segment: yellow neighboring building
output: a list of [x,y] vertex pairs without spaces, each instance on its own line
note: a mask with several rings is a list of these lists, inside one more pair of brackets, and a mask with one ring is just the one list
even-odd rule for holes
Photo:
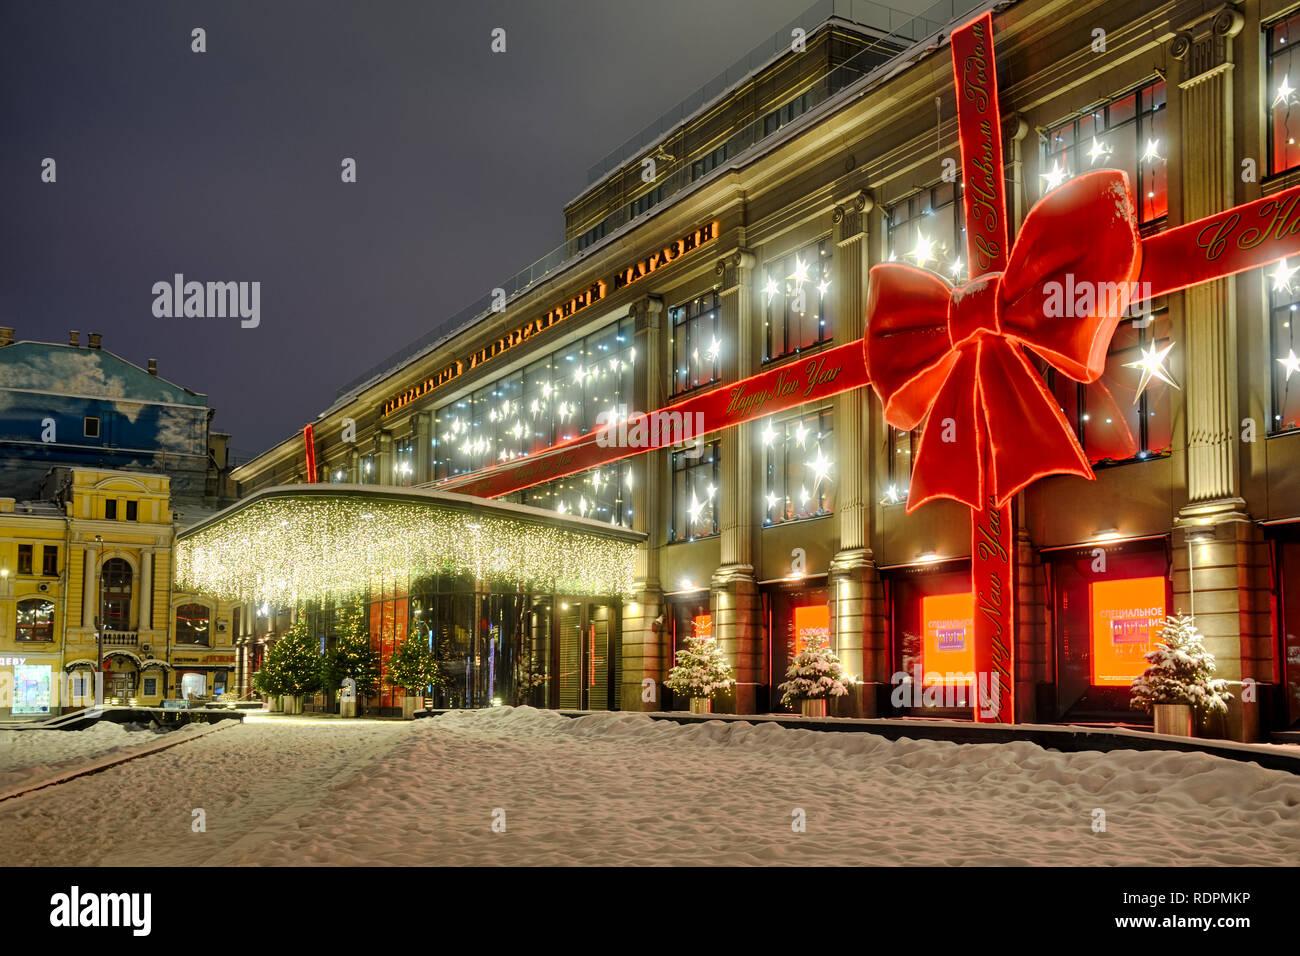
[[227,602],[172,591],[174,521],[169,499],[168,476],[81,467],[51,468],[35,502],[0,497],[0,705],[0,717],[38,717],[62,711],[70,702],[59,694],[63,674],[90,672],[102,660],[104,698],[155,706],[168,697],[213,698],[232,686],[238,610]]

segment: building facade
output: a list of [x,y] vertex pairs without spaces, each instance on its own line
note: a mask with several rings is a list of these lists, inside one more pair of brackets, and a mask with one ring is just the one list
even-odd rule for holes
[[[811,376],[832,349],[862,340],[872,265],[898,260],[968,281],[949,30],[989,7],[967,3],[953,22],[873,29],[836,4],[836,13],[592,183],[566,207],[566,241],[555,267],[510,291],[504,310],[486,311],[349,388],[312,424],[313,475],[297,434],[235,471],[242,493],[308,480],[445,489],[576,439],[623,415],[662,408],[782,368]],[[1043,366],[1042,374],[1094,468],[1096,481],[1050,477],[1016,496],[1014,504],[1016,720],[1132,721],[1127,689],[1166,612],[1192,611],[1234,694],[1230,716],[1211,732],[1255,740],[1300,718],[1300,541],[1300,398],[1290,398],[1300,274],[1285,262],[1147,301],[1115,334],[1101,380],[1083,386]],[[838,714],[970,716],[964,684],[971,625],[969,513],[945,500],[905,512],[918,434],[889,428],[870,389],[858,387],[775,414],[509,492],[509,499],[643,531],[635,583],[619,614],[619,708],[684,706],[644,690],[661,684],[684,636],[707,628],[725,649],[739,683],[724,707],[746,714],[780,709],[778,684],[796,644],[825,631],[857,684]],[[1300,4],[1269,0],[1233,3],[1022,0],[992,5],[1011,235],[1048,191],[1088,169],[1119,168],[1129,176],[1144,237],[1300,184],[1300,96],[1290,83]],[[240,641],[254,646],[275,629],[244,613]],[[907,679],[948,690],[937,706],[905,693]]]

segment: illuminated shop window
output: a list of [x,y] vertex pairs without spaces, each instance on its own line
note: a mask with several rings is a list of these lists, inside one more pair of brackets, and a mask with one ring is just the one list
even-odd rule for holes
[[764,524],[773,524],[830,514],[834,508],[835,470],[832,462],[834,449],[831,409],[822,408],[802,412],[799,416],[781,421],[765,420],[760,433],[765,453]]
[[612,415],[631,414],[636,354],[633,319],[625,318],[500,378],[437,411],[433,440],[435,480],[461,475],[526,456],[594,430]]
[[1272,380],[1272,412],[1270,426],[1272,432],[1290,431],[1300,428],[1300,373],[1300,358],[1296,357],[1300,345],[1300,336],[1296,335],[1296,325],[1300,315],[1300,259],[1294,267],[1284,260],[1279,264],[1266,268],[1265,274],[1270,290],[1270,323],[1272,358],[1270,365]]
[[398,486],[410,486],[414,479],[414,439],[409,437],[405,439],[394,443],[393,472],[391,483]]
[[888,260],[918,266],[939,273],[952,283],[964,281],[969,267],[964,261],[965,231],[960,182],[934,185],[894,204],[888,211],[886,218]]
[[719,530],[718,519],[718,502],[720,478],[720,441],[715,441],[671,453],[672,491],[671,523],[668,536],[670,542],[688,541],[717,534]]
[[361,459],[361,474],[360,479],[361,483],[368,484],[374,483],[375,479],[375,456],[372,454],[368,454]]
[[510,500],[523,504],[609,523],[617,526],[632,527],[633,509],[633,461],[624,460],[564,478],[534,486],[509,496]]
[[175,639],[177,644],[208,645],[210,629],[210,609],[204,605],[191,603],[182,605],[176,610],[176,635]]
[[881,505],[900,505],[906,503],[915,453],[920,440],[921,428],[907,431],[888,426],[886,437],[886,483],[881,495]]
[[1269,173],[1278,173],[1300,166],[1300,146],[1295,139],[1300,128],[1300,112],[1293,112],[1300,102],[1296,87],[1300,87],[1300,51],[1300,14],[1270,26],[1267,30],[1267,96],[1269,115]]
[[782,357],[830,340],[833,336],[831,279],[832,273],[832,247],[829,239],[823,239],[789,255],[766,264],[764,270],[763,290],[765,302],[765,361]]
[[54,618],[54,602],[45,599],[34,598],[17,601],[16,618],[16,637],[18,641],[31,642],[48,642],[53,640]]
[[672,351],[674,363],[673,394],[678,395],[714,382],[721,378],[720,299],[717,291],[711,291],[689,302],[669,310],[672,330]]
[[1066,180],[1090,169],[1118,168],[1128,173],[1138,208],[1139,222],[1146,225],[1167,215],[1167,165],[1170,142],[1165,129],[1166,83],[1159,79],[1048,129],[1039,178],[1040,194],[1045,194]]
[[[1095,383],[1081,384],[1049,367],[1046,371],[1047,381],[1069,424],[1073,427],[1091,464],[1098,465],[1141,460],[1168,455],[1172,444],[1172,386],[1160,376],[1169,377],[1170,332],[1168,311],[1161,310],[1141,320],[1121,322],[1112,338],[1103,374]],[[1137,392],[1144,376],[1144,364],[1154,369],[1143,391]]]

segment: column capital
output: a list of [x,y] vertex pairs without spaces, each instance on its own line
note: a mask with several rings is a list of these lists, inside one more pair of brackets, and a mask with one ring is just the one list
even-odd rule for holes
[[741,286],[749,284],[748,272],[757,266],[757,257],[752,250],[741,247],[730,252],[718,259],[715,265],[715,273],[721,281],[721,292],[725,294],[735,291]]
[[873,197],[864,189],[859,189],[837,200],[832,213],[832,221],[836,227],[835,242],[842,244],[860,239],[866,230],[866,214],[872,211],[875,205]]

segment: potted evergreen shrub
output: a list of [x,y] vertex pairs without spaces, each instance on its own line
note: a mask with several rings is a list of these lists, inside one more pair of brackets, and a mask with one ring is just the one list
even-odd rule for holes
[[810,639],[801,651],[796,654],[786,670],[786,681],[777,687],[783,692],[781,703],[792,708],[797,702],[803,716],[825,717],[827,713],[827,698],[847,695],[850,680],[844,673],[840,662],[825,637],[817,636]]
[[338,634],[334,646],[328,649],[322,660],[322,684],[328,690],[340,690],[349,677],[353,682],[355,695],[352,701],[340,700],[340,717],[356,717],[357,701],[376,696],[380,680],[379,654],[371,645],[365,615],[359,603],[340,605]]
[[402,713],[404,720],[413,718],[425,688],[442,683],[444,679],[442,668],[425,638],[419,635],[410,634],[392,653],[388,662],[388,669],[384,679],[391,688],[404,690]]
[[1194,714],[1226,713],[1231,694],[1227,692],[1227,681],[1212,677],[1216,670],[1215,658],[1203,647],[1202,638],[1191,617],[1181,613],[1176,617],[1167,617],[1159,643],[1144,655],[1150,666],[1131,683],[1131,707],[1154,715],[1155,733],[1185,736],[1194,736]]
[[676,663],[670,670],[665,685],[675,693],[690,698],[690,713],[711,713],[712,699],[715,693],[729,690],[735,685],[731,670],[724,657],[721,649],[711,636],[694,635],[687,638],[686,647],[676,652]]
[[260,675],[267,674],[259,681],[255,675],[255,685],[260,690],[283,698],[283,712],[289,714],[302,713],[302,698],[315,693],[322,687],[321,660],[316,639],[310,632],[305,615],[300,615],[298,620],[268,651]]

